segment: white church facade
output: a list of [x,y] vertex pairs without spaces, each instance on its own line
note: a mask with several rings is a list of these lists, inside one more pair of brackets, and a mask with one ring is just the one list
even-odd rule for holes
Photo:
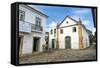
[[49,48],[65,49],[69,48],[70,49],[81,49],[89,47],[89,37],[87,31],[87,30],[84,25],[83,25],[81,20],[79,18],[79,21],[77,21],[72,18],[68,16],[66,16],[63,21],[59,24],[55,24],[52,26],[50,26],[49,33]]
[[31,54],[35,52],[42,52],[43,50],[43,45],[45,45],[45,27],[44,26],[46,22],[46,20],[48,16],[35,9],[30,6],[26,5],[21,5],[20,3],[19,8],[19,40],[18,38],[19,44],[18,43],[19,47],[19,54],[20,56],[28,54]]

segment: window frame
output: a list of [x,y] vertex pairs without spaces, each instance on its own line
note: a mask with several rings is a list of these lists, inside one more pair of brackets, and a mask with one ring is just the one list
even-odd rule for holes
[[53,34],[53,29],[51,29],[50,32],[50,34]]
[[73,32],[77,32],[76,27],[73,27]]
[[63,34],[63,29],[60,29],[60,34]]
[[35,25],[40,26],[41,26],[41,22],[42,22],[40,17],[36,17],[35,20]]
[[56,33],[56,29],[54,29],[54,33]]
[[[25,20],[25,11],[21,10],[19,10],[19,21],[26,21]],[[22,14],[23,16],[22,20],[21,19],[20,15],[21,16]]]

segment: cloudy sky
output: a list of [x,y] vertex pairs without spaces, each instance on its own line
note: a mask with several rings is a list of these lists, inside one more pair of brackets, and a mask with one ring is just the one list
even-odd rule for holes
[[51,21],[55,21],[55,22],[59,23],[63,20],[65,16],[69,16],[78,21],[80,16],[81,20],[82,20],[82,25],[83,23],[86,27],[87,28],[91,30],[92,31],[94,31],[94,28],[92,15],[91,8],[85,8],[71,7],[66,7],[52,6],[47,6],[33,5],[29,5],[32,7],[40,11],[48,16],[49,16],[46,22],[46,26],[45,27],[47,32],[50,26],[51,25],[55,23]]

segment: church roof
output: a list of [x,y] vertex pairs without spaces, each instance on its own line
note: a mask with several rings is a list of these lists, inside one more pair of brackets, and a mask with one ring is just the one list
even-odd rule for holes
[[[62,23],[58,24],[58,27],[63,23],[66,18],[68,18],[74,21],[74,23],[75,21],[77,25],[78,23],[80,22],[74,19],[69,16],[66,16],[61,22]],[[82,27],[86,30],[87,33],[87,29],[84,24],[81,23]]]
[[57,25],[59,26],[63,23],[66,18],[68,18],[72,20],[77,23],[80,21],[77,21],[69,16],[66,16],[61,22],[61,23]]

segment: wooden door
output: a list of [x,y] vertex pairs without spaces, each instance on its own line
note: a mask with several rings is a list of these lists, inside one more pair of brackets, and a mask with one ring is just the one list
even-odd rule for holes
[[70,36],[66,36],[65,39],[65,47],[67,48],[71,48],[71,40]]

